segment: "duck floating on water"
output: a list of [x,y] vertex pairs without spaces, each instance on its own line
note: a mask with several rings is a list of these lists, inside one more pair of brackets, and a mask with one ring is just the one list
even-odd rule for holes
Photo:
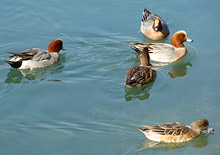
[[148,83],[153,82],[156,78],[157,74],[156,70],[154,70],[152,65],[150,63],[150,59],[149,52],[147,47],[145,47],[142,51],[140,58],[140,66],[134,66],[129,69],[125,77],[125,82],[126,86],[131,87],[136,87],[148,84]]
[[147,9],[144,9],[143,14],[143,15],[141,23],[141,31],[144,35],[153,40],[161,40],[165,38],[170,34],[168,26],[164,20],[156,14],[151,11]]
[[65,50],[63,47],[63,41],[60,39],[55,39],[57,40],[53,40],[49,45],[47,50],[36,48],[28,49],[19,53],[7,51],[5,51],[14,55],[10,56],[11,59],[5,61],[11,66],[11,67],[19,69],[29,69],[40,68],[48,66],[59,61],[60,56],[59,55],[59,51],[61,50]]
[[141,125],[146,129],[138,128],[148,139],[155,141],[161,142],[161,141],[170,143],[173,142],[183,142],[191,140],[199,136],[203,130],[208,130],[208,132],[213,131],[215,130],[209,127],[209,123],[207,119],[200,119],[195,121],[189,126],[185,125],[179,122],[168,123],[160,125],[155,126]]
[[131,44],[127,46],[129,46],[133,49],[140,55],[142,50],[146,47],[148,47],[151,59],[153,61],[168,63],[170,63],[174,62],[182,57],[187,53],[187,49],[184,45],[183,42],[188,41],[188,42],[192,42],[194,41],[188,38],[187,37],[187,33],[183,30],[175,32],[171,38],[171,44],[165,43],[129,43]]

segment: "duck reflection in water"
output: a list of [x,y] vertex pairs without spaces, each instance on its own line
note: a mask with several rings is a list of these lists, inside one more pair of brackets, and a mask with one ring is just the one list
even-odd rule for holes
[[[28,70],[22,70],[11,68],[9,73],[7,75],[7,79],[6,77],[5,83],[24,83],[29,81],[33,81],[37,80],[36,76],[41,75],[42,75],[48,72],[45,67],[44,69]],[[50,67],[54,66],[52,67],[58,66],[58,67],[54,68],[56,69],[53,68],[53,70],[50,70],[51,75],[52,74],[57,71],[63,68],[63,66],[59,66],[60,65],[58,64],[54,64]],[[41,81],[46,79],[48,78],[43,77],[39,79],[41,80]],[[47,80],[50,81],[62,81],[60,80]],[[48,66],[47,68],[48,69]]]
[[175,79],[176,78],[185,78],[187,76],[187,72],[189,67],[192,67],[192,64],[189,62],[185,62],[181,63],[178,63],[173,65],[172,67],[172,71],[167,73],[169,74],[171,78]]
[[170,77],[174,79],[177,78],[185,78],[187,75],[188,69],[193,66],[192,65],[189,59],[190,58],[184,57],[182,58],[176,62],[171,64],[169,63],[164,63],[152,62],[152,65],[155,66],[156,70],[164,70],[164,68],[168,68],[170,69],[171,67],[171,71],[169,72],[168,73]]
[[150,89],[152,88],[153,84],[154,83],[151,83],[140,87],[132,88],[125,86],[125,100],[127,101],[131,101],[135,99],[144,100],[149,98],[150,94]]
[[[31,80],[35,80],[36,78],[35,76],[37,75],[29,72],[35,72],[34,70],[30,71],[31,70],[20,70],[11,68],[9,73],[7,75],[7,79],[6,77],[5,83],[20,83],[24,80],[23,79]],[[44,74],[43,72],[39,72],[39,73]]]
[[43,68],[37,68],[32,70],[26,69],[17,69],[11,68],[8,74],[7,75],[7,79],[6,77],[5,83],[24,83],[32,81],[36,81],[38,78],[40,81],[47,79],[48,81],[62,81],[60,80],[49,80],[45,77],[45,76],[41,78],[39,79],[38,77],[38,76],[43,75],[49,72],[51,74],[58,72],[60,72],[64,67],[65,66],[61,64],[63,64],[67,61],[66,60],[65,54],[61,54],[61,56],[59,62]]
[[142,145],[138,148],[139,152],[150,149],[157,149],[164,148],[165,152],[166,151],[174,149],[177,149],[182,147],[186,147],[184,146],[192,144],[192,147],[199,148],[205,147],[208,143],[208,137],[210,134],[212,135],[213,133],[201,133],[201,135],[197,138],[190,141],[177,143],[173,143],[159,142],[154,141],[147,139],[146,139]]

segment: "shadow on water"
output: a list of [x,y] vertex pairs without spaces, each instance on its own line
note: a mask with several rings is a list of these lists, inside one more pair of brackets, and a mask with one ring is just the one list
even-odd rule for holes
[[154,149],[152,150],[164,148],[164,151],[173,150],[171,149],[176,149],[187,146],[187,145],[192,144],[192,147],[196,148],[200,148],[205,147],[208,143],[208,137],[209,135],[213,135],[213,133],[208,133],[210,134],[204,133],[200,133],[202,134],[198,137],[190,141],[177,143],[172,143],[158,142],[152,141],[148,139],[147,138],[144,142],[138,149],[139,152],[144,151],[150,149]]
[[125,87],[125,100],[127,101],[131,101],[135,99],[144,100],[149,98],[150,94],[150,89],[152,88],[153,84],[154,83],[149,83],[151,84],[148,84],[144,86],[134,88],[130,88],[126,86]]

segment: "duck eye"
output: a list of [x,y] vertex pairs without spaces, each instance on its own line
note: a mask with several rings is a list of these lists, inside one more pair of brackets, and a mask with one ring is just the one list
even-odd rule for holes
[[185,38],[185,36],[182,36],[182,38]]
[[206,121],[204,124],[203,122],[203,126],[207,126],[208,125]]

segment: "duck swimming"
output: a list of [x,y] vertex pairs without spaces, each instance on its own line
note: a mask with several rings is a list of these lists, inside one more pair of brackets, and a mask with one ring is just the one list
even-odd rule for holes
[[143,125],[141,126],[146,128],[145,129],[139,128],[137,129],[139,130],[149,139],[151,140],[160,142],[161,141],[170,143],[173,142],[183,142],[191,140],[199,136],[203,130],[208,130],[208,132],[213,131],[215,130],[211,128],[209,128],[209,123],[207,119],[200,119],[195,121],[189,126],[185,125],[179,122],[168,123],[160,125],[154,126]]
[[58,62],[60,57],[59,55],[59,51],[62,50],[66,50],[64,49],[63,48],[63,41],[60,39],[55,39],[57,40],[53,40],[49,45],[47,50],[36,48],[28,49],[19,53],[7,51],[5,51],[14,55],[10,56],[11,59],[5,61],[11,66],[11,67],[19,69],[29,69],[40,68],[45,67],[54,63]]
[[125,77],[125,82],[126,86],[131,87],[136,87],[144,85],[154,81],[156,78],[157,74],[156,70],[154,70],[152,65],[151,65],[149,61],[150,61],[150,57],[148,52],[148,48],[146,46],[142,51],[140,58],[140,61],[141,65],[139,66],[134,66],[129,69]]
[[144,35],[153,40],[161,40],[165,38],[170,34],[168,26],[164,20],[156,14],[151,11],[147,9],[144,9],[143,14],[143,15],[141,23],[141,31]]
[[171,63],[177,60],[182,57],[187,53],[187,49],[184,45],[183,42],[188,41],[188,42],[192,42],[194,41],[188,38],[187,37],[187,33],[183,30],[175,32],[171,38],[171,44],[165,43],[129,43],[131,44],[127,46],[129,46],[133,49],[140,55],[143,48],[148,47],[151,59],[152,60],[154,61],[167,63],[167,62]]

